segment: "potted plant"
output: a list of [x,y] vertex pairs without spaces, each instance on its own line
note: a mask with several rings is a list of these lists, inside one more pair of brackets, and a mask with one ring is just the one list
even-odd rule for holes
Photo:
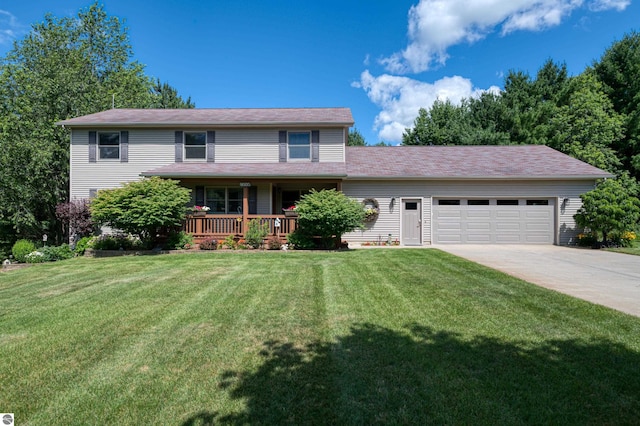
[[210,209],[208,206],[197,206],[197,205],[193,207],[193,215],[196,216],[205,216]]
[[297,206],[293,205],[287,208],[283,208],[283,210],[285,217],[297,217],[298,215],[298,213],[296,211],[296,207]]

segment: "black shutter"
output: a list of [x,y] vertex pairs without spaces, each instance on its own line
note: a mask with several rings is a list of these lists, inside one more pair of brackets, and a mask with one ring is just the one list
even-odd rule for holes
[[182,162],[183,160],[183,132],[181,131],[175,131],[175,162]]
[[205,191],[204,186],[196,186],[195,189],[195,205],[200,206],[204,206],[205,204]]
[[287,132],[285,131],[279,131],[279,162],[286,162],[287,160]]
[[128,155],[129,139],[128,141],[129,132],[127,131],[121,131],[120,134],[120,162],[123,163],[127,163],[128,161]]
[[206,140],[206,156],[207,162],[215,162],[215,131],[207,131]]
[[89,161],[90,163],[94,163],[96,162],[97,154],[97,135],[95,131],[90,131],[88,134],[88,141],[89,157]]
[[318,130],[315,130],[311,132],[311,161],[314,162],[319,162],[319,141],[320,139]]

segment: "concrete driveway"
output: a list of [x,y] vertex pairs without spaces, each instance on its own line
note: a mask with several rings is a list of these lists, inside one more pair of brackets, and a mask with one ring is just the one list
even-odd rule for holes
[[535,284],[640,317],[640,256],[628,255],[597,250],[549,246],[483,245],[437,245],[436,248],[506,273]]

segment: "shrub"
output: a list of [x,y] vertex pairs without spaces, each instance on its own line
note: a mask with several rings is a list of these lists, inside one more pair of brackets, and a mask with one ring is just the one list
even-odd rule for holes
[[598,234],[602,235],[603,240],[605,244],[609,235],[626,231],[635,227],[640,217],[640,202],[637,197],[638,193],[638,186],[634,179],[624,175],[616,179],[607,179],[598,184],[595,189],[580,196],[583,204],[574,216],[577,225],[584,228],[588,228]]
[[95,230],[96,227],[91,217],[91,213],[89,207],[89,201],[85,199],[73,200],[69,202],[57,204],[56,207],[55,214],[58,219],[67,225],[69,234],[72,238],[74,235],[81,236],[91,235]]
[[580,234],[579,233],[577,242],[578,246],[583,247],[593,247],[596,245],[597,241],[597,237],[591,234]]
[[166,244],[166,248],[170,250],[177,250],[188,249],[192,248],[193,244],[193,236],[183,231],[175,232],[170,234]]
[[288,243],[292,245],[294,249],[303,250],[313,249],[317,247],[316,246],[313,236],[310,235],[304,232],[302,229],[298,228],[294,232],[289,234],[287,238]]
[[46,261],[45,257],[43,252],[39,251],[33,251],[25,256],[25,262],[28,263],[42,263]]
[[159,235],[167,235],[167,230],[181,225],[185,218],[187,210],[186,205],[190,199],[190,190],[179,186],[179,181],[162,179],[158,177],[154,177],[130,182],[119,188],[98,191],[97,196],[92,200],[90,209],[93,218],[97,223],[121,230],[128,234],[136,235],[145,241],[150,241],[153,246],[158,240]]
[[303,235],[320,237],[324,249],[339,247],[342,234],[352,231],[362,226],[365,218],[365,212],[360,202],[349,198],[341,192],[332,189],[317,191],[313,190],[304,196],[296,205],[296,211],[298,215],[298,225]]
[[59,246],[45,246],[40,250],[43,255],[44,261],[58,261],[68,259],[73,257],[74,255],[68,244],[63,244]]
[[218,247],[218,241],[212,238],[208,238],[204,240],[199,244],[199,248],[202,250],[216,250]]
[[88,246],[95,249],[102,250],[129,250],[144,249],[144,244],[139,238],[121,234],[104,234],[93,238],[92,238]]
[[12,248],[12,253],[15,260],[22,263],[26,263],[26,256],[36,250],[35,244],[28,240],[22,239],[15,242]]
[[82,237],[76,244],[74,249],[74,253],[78,256],[83,256],[86,250],[89,246],[90,242],[92,239],[92,237]]
[[269,250],[278,250],[281,248],[282,244],[280,240],[281,239],[276,236],[272,236],[268,238],[267,246]]
[[228,235],[223,241],[221,245],[221,246],[226,247],[230,249],[235,249],[237,248],[237,244],[235,240],[233,235]]
[[258,248],[262,246],[265,238],[266,238],[269,232],[269,224],[265,222],[264,224],[260,218],[256,218],[251,220],[248,225],[246,235],[245,233],[246,244],[250,247],[254,248]]

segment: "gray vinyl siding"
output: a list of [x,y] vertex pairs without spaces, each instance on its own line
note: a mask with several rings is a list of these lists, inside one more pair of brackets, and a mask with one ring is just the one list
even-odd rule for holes
[[216,130],[216,156],[215,161],[219,163],[277,163],[279,159],[278,141],[279,143],[278,130]]
[[[503,182],[487,181],[438,181],[401,181],[395,182],[367,181],[347,181],[343,183],[343,193],[360,201],[366,198],[376,198],[380,206],[380,215],[376,221],[367,225],[364,231],[357,230],[344,236],[346,240],[358,242],[376,241],[380,238],[386,239],[390,233],[394,239],[400,236],[400,198],[421,198],[422,204],[423,244],[431,244],[432,239],[431,220],[432,198],[437,197],[521,197],[557,198],[556,226],[557,230],[557,243],[561,245],[571,245],[576,243],[576,235],[581,231],[576,228],[573,216],[582,204],[579,195],[594,188],[594,181],[538,181],[534,182],[518,181]],[[398,198],[391,208],[391,197]],[[567,203],[561,202],[564,198],[568,199]]]
[[[174,148],[174,135],[173,131],[155,130],[129,130],[128,163],[121,163],[118,159],[109,161],[97,159],[95,163],[89,163],[88,130],[73,130],[71,138],[70,161],[70,199],[88,198],[92,189],[105,189],[117,187],[126,182],[140,179],[141,172],[169,164],[174,162],[175,157]],[[94,129],[98,132],[102,129]]]
[[[279,162],[279,130],[237,130],[216,130],[216,156],[215,161],[219,163],[272,163]],[[344,129],[320,129],[319,162],[341,162],[345,160]]]
[[319,162],[341,162],[345,161],[345,138],[344,140],[345,130],[341,129],[328,129],[320,131],[320,143],[319,145],[320,153]]
[[258,184],[257,203],[257,214],[268,215],[272,213],[271,204],[272,204],[271,195],[271,184],[265,184]]

